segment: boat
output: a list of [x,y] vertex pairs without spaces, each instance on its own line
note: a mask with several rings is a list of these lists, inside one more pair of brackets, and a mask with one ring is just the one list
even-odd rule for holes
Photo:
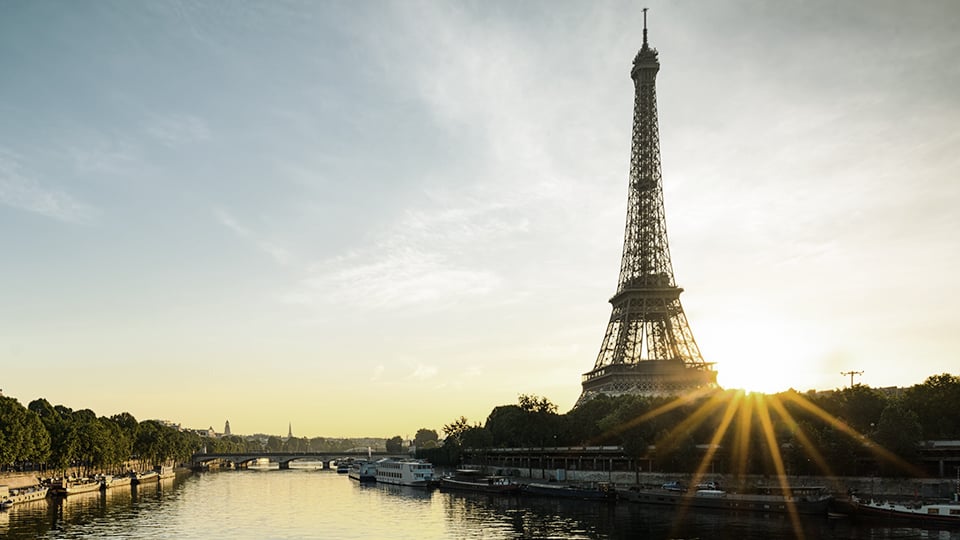
[[377,467],[375,462],[364,460],[357,460],[352,462],[349,468],[348,473],[348,477],[361,483],[376,482],[376,475]]
[[469,491],[496,494],[519,494],[522,486],[503,476],[485,476],[479,470],[471,469],[458,469],[453,476],[445,476],[440,479],[440,489],[445,490]]
[[591,486],[583,486],[570,484],[554,483],[530,483],[522,485],[522,493],[525,495],[533,495],[565,498],[587,500],[616,500],[616,492],[609,483],[601,483]]
[[953,495],[953,500],[948,502],[891,502],[874,499],[861,498],[855,495],[850,496],[850,504],[854,515],[858,517],[878,518],[888,520],[907,521],[915,523],[926,523],[942,525],[960,526],[960,470],[958,470],[956,489]]
[[751,492],[737,493],[724,491],[715,485],[685,490],[666,484],[658,488],[633,487],[626,489],[617,490],[617,498],[642,504],[677,506],[689,508],[715,509],[742,512],[788,513],[792,507],[800,514],[825,515],[832,496],[826,488],[821,486],[805,487],[792,487],[786,495],[779,487],[759,488]]
[[432,487],[436,482],[433,465],[424,460],[384,458],[376,462],[376,483],[422,487]]
[[132,479],[129,475],[118,476],[106,475],[102,475],[99,477],[100,481],[100,489],[105,490],[116,487],[131,485]]
[[4,485],[0,487],[0,508],[8,508],[16,504],[24,503],[32,501],[44,499],[48,493],[48,487],[39,485],[17,488],[10,488]]
[[100,478],[61,478],[52,480],[49,487],[49,492],[55,495],[67,496],[82,493],[100,490],[101,484]]
[[151,482],[155,482],[159,481],[160,477],[159,473],[156,471],[147,471],[145,472],[131,472],[130,475],[133,485],[138,485]]
[[350,469],[352,461],[345,460],[343,461],[337,461],[336,472],[339,474],[347,474]]
[[155,471],[158,475],[158,480],[161,480],[175,477],[175,471],[173,467],[165,466],[155,466]]

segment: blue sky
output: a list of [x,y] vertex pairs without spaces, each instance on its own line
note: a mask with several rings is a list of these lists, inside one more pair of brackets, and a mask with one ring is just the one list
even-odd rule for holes
[[[632,99],[629,65],[641,41],[641,5],[627,2],[6,2],[0,4],[0,305],[0,387],[25,403],[39,396],[69,406],[219,428],[229,418],[235,432],[285,432],[288,420],[299,435],[408,435],[462,415],[480,422],[494,405],[514,402],[518,393],[544,394],[566,410],[578,397],[580,374],[592,368],[609,313],[619,265],[625,209]],[[960,324],[957,306],[960,89],[960,9],[954,2],[680,2],[651,2],[650,39],[661,55],[658,95],[667,221],[676,276],[690,323],[706,359],[717,363],[722,384],[766,389],[842,387],[841,370],[865,370],[861,381],[872,386],[908,385],[956,367]]]

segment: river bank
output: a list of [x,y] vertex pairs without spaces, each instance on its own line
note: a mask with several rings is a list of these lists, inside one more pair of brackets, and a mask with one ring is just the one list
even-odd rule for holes
[[[853,492],[865,496],[894,500],[921,498],[933,498],[950,499],[957,489],[956,480],[941,478],[910,478],[787,476],[786,483],[791,486],[824,486],[840,497]],[[511,475],[538,481],[580,483],[612,483],[619,486],[660,485],[670,482],[693,483],[693,475],[688,474],[616,471],[589,471],[538,469],[506,469],[489,467],[486,472]],[[762,475],[748,475],[743,477],[721,474],[705,474],[698,482],[714,481],[727,488],[739,486],[779,486],[780,482],[776,476]]]

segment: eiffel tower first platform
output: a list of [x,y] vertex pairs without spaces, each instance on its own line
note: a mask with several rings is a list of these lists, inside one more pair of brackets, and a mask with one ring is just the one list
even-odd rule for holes
[[674,396],[705,387],[716,388],[716,373],[703,358],[694,339],[679,299],[682,289],[675,284],[666,231],[661,173],[655,81],[659,68],[658,52],[649,46],[647,38],[646,12],[644,8],[643,45],[634,60],[631,75],[635,85],[634,115],[630,167],[628,204],[623,252],[617,292],[610,300],[613,310],[593,369],[582,376],[582,395],[577,402],[578,406],[600,394],[612,395]]

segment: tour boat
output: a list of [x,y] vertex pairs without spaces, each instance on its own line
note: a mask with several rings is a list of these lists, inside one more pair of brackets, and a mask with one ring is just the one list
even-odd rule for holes
[[689,508],[714,509],[741,512],[789,513],[792,506],[799,514],[825,515],[832,496],[825,487],[791,487],[788,494],[784,494],[779,487],[764,488],[744,493],[734,493],[721,490],[716,485],[705,489],[679,490],[666,484],[660,488],[645,488],[633,487],[617,491],[618,498],[643,504],[678,506]]
[[516,494],[520,492],[521,486],[515,483],[505,476],[485,476],[480,471],[473,469],[461,469],[456,471],[455,476],[445,476],[440,479],[440,489],[446,490],[470,491],[497,494]]
[[169,478],[174,478],[176,474],[174,468],[169,466],[155,466],[155,471],[158,475],[158,479],[161,480]]
[[375,462],[364,460],[356,460],[351,463],[348,472],[348,477],[361,483],[372,482],[376,482],[376,475],[377,467]]
[[0,507],[4,508],[8,508],[14,505],[27,502],[44,499],[48,493],[48,488],[45,486],[36,485],[34,486],[15,488],[9,488],[6,486],[0,486]]
[[422,487],[431,487],[435,482],[433,465],[425,460],[384,458],[376,462],[376,479],[377,483]]

